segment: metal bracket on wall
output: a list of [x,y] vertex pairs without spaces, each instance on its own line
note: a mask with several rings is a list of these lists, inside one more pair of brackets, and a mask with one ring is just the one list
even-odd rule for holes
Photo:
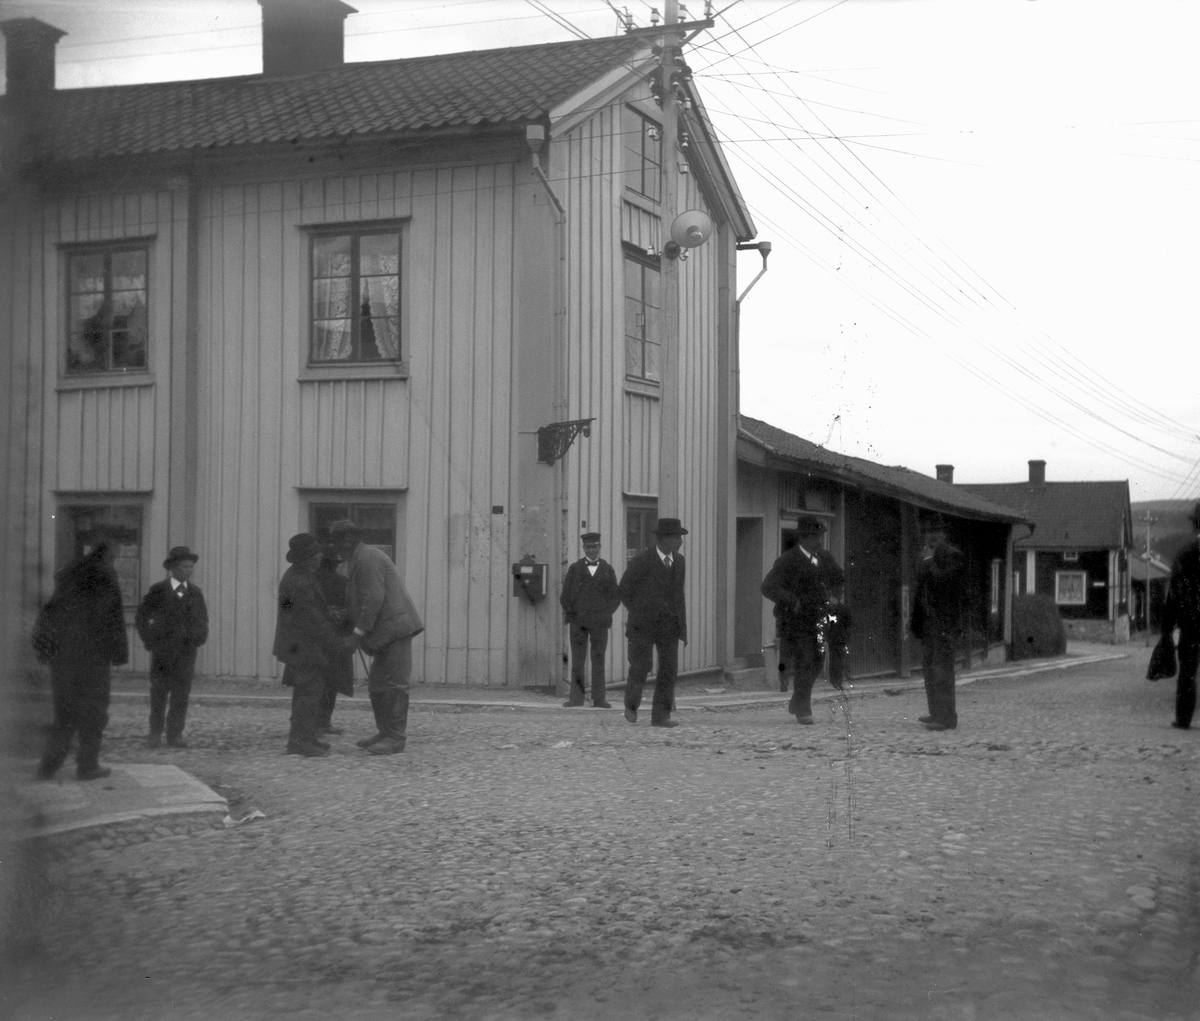
[[538,428],[538,462],[552,465],[565,456],[577,435],[590,436],[590,426],[595,418],[559,422]]

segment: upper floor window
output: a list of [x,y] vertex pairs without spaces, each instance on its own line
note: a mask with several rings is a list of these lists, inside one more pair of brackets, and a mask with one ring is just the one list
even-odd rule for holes
[[401,232],[397,229],[373,229],[314,235],[311,240],[311,317],[310,364],[331,364],[397,362],[401,360],[400,307]]
[[624,107],[622,134],[624,142],[624,181],[627,186],[651,199],[658,201],[661,197],[662,126],[630,107]]
[[68,254],[68,334],[65,367],[67,374],[92,374],[146,370],[148,347],[148,249],[144,247],[115,247],[75,252]]
[[661,304],[660,274],[656,260],[637,255],[627,248],[625,255],[625,320],[626,376],[655,381],[660,381],[660,350],[659,315]]

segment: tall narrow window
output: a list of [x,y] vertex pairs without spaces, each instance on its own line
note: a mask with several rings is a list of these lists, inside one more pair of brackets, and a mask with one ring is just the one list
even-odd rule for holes
[[657,501],[640,499],[636,502],[629,502],[626,507],[626,560],[629,560],[638,553],[650,547],[655,541],[653,530],[657,522]]
[[626,376],[655,381],[660,381],[660,350],[659,317],[661,305],[660,273],[656,262],[627,248],[625,255],[625,322]]
[[636,192],[656,201],[661,199],[662,128],[659,124],[630,107],[625,107],[622,128],[625,158],[624,162],[625,184]]
[[400,313],[400,280],[401,236],[398,230],[318,234],[312,238],[311,323],[310,364],[327,364],[396,361],[401,359]]
[[148,343],[148,249],[140,247],[106,249],[72,253],[68,257],[68,332],[65,368],[68,374],[89,374],[146,370]]

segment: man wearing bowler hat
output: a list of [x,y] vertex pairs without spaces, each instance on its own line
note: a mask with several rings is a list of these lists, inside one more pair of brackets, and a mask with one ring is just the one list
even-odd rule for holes
[[1175,715],[1172,725],[1179,729],[1190,729],[1196,702],[1196,677],[1200,656],[1200,503],[1196,503],[1190,519],[1197,538],[1178,553],[1172,566],[1162,623],[1162,634],[1169,635],[1178,627],[1180,633],[1177,647],[1178,663]]
[[685,564],[681,554],[682,536],[689,533],[676,518],[659,518],[654,530],[656,544],[631,559],[619,583],[619,596],[627,611],[626,629],[629,665],[625,695],[625,719],[631,723],[636,723],[643,687],[652,665],[654,651],[658,656],[658,668],[651,712],[651,726],[674,727],[679,723],[669,718],[675,707],[674,692],[677,670],[679,640],[687,643],[686,609],[684,592]]
[[347,595],[353,631],[343,641],[347,648],[360,648],[373,658],[368,673],[368,691],[378,733],[355,743],[376,756],[405,751],[413,640],[424,628],[415,606],[406,590],[398,568],[384,552],[362,542],[360,530],[350,520],[340,520],[330,525],[330,536],[347,567]]
[[140,638],[151,655],[150,678],[150,708],[148,746],[160,747],[165,727],[166,744],[179,748],[187,747],[182,735],[184,729],[198,648],[208,639],[208,615],[204,598],[199,588],[190,581],[199,556],[186,546],[176,546],[171,549],[163,565],[168,572],[168,578],[151,586],[138,608],[134,621]]
[[280,581],[277,625],[272,655],[285,664],[282,683],[292,688],[292,703],[287,753],[313,757],[327,754],[330,746],[318,738],[328,674],[342,653],[342,638],[335,627],[316,573],[324,552],[314,535],[303,533],[291,537],[286,558],[290,565]]
[[923,546],[914,594],[909,629],[922,645],[924,683],[927,695],[928,715],[918,718],[928,730],[941,731],[957,728],[955,676],[955,654],[965,629],[964,625],[966,572],[964,555],[947,541],[947,525],[942,515],[930,512],[922,517]]
[[605,697],[605,656],[613,613],[620,604],[617,576],[611,565],[600,557],[601,535],[597,532],[587,532],[581,538],[584,556],[569,567],[564,580],[560,601],[569,630],[571,657],[571,690],[565,707],[584,706],[585,690],[585,673],[589,643],[591,654],[591,674],[593,705],[599,708],[611,708]]
[[819,518],[807,514],[796,521],[797,545],[779,556],[761,585],[761,593],[773,603],[779,641],[781,690],[786,690],[788,673],[793,677],[793,693],[788,709],[799,724],[812,725],[811,691],[822,666],[824,654],[822,642],[828,604],[840,593],[844,583],[844,572],[831,553],[824,549],[822,539],[825,527]]

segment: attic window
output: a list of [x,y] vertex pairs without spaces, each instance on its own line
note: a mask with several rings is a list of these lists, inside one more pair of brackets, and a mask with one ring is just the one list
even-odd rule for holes
[[658,202],[661,196],[662,126],[629,106],[623,107],[622,130],[624,157],[624,183],[628,188]]
[[1079,552],[1076,550],[1069,550],[1063,552],[1063,560],[1066,562],[1077,562],[1079,559]]

